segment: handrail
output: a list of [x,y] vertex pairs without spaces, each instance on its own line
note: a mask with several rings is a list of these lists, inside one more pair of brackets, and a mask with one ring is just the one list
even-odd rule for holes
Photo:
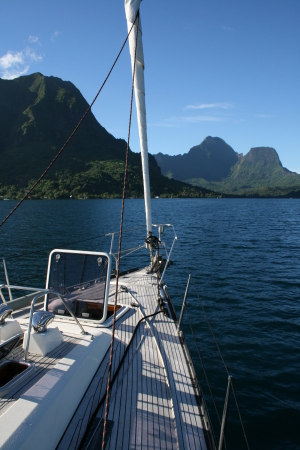
[[86,332],[78,320],[65,301],[62,295],[58,292],[51,289],[42,289],[30,287],[24,287],[20,286],[0,284],[0,290],[3,288],[21,290],[37,292],[39,293],[32,299],[31,306],[30,314],[28,330],[28,335],[25,353],[25,359],[26,361],[29,345],[31,328],[32,324],[33,309],[36,301],[38,298],[46,294],[52,294],[56,295],[61,299],[67,310],[75,321],[81,330],[81,334],[87,335],[91,335],[92,340],[94,337],[91,333]]
[[52,290],[48,290],[44,290],[39,292],[34,298],[31,303],[30,318],[29,317],[28,333],[24,359],[27,360],[28,351],[29,347],[31,331],[33,313],[34,309],[34,305],[37,299],[42,296],[49,293],[52,293],[56,295],[61,299],[65,306],[68,311],[75,320],[81,330],[81,334],[87,334],[80,323],[66,303],[62,296],[57,292]]
[[1,299],[4,304],[7,304],[6,300],[2,292],[1,287],[0,286],[0,295]]
[[[50,289],[46,289],[44,290],[39,292],[34,298],[31,303],[30,318],[29,317],[28,333],[24,359],[27,360],[30,338],[32,322],[33,313],[34,309],[34,305],[37,299],[42,296],[46,294],[51,294],[49,293],[56,295],[61,299],[65,306],[68,311],[74,319],[81,331],[81,334],[87,335],[91,333],[86,332],[67,304],[63,298],[61,294],[56,291]],[[92,339],[95,338],[93,337],[95,336],[91,335]]]

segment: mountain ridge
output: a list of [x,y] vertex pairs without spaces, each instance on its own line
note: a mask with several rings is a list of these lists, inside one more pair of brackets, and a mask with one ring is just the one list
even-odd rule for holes
[[[236,153],[225,141],[220,138],[213,138],[209,136],[199,145],[192,147],[188,153],[181,155],[172,156],[164,155],[161,153],[154,155],[154,156],[164,175],[171,176],[176,179],[203,178],[209,181],[219,181],[226,176],[229,175],[231,167],[238,161],[238,157]],[[169,167],[166,171],[166,165]]]
[[[235,151],[220,138],[208,136],[199,146],[192,147],[187,154],[172,157],[162,154],[154,155],[162,171],[162,174],[173,177],[191,184],[208,188],[229,195],[260,195],[262,196],[285,195],[294,190],[300,189],[300,175],[290,171],[283,167],[278,155],[275,149],[271,147],[259,147],[251,148],[249,152],[243,156]],[[224,176],[220,176],[220,171],[213,166],[212,162],[217,165],[222,164],[224,168],[223,172]],[[207,156],[202,159],[202,167],[199,167],[199,154]],[[193,168],[187,177],[187,169],[192,166]],[[219,159],[219,154],[223,152],[223,158]],[[189,166],[184,165],[188,159]],[[194,154],[198,151],[198,157]]]
[[[47,77],[40,73],[36,73],[11,80],[0,80],[0,197],[16,198],[21,196],[44,171],[64,144],[89,106],[78,89],[72,83],[53,76]],[[90,110],[84,121],[64,151],[34,193],[32,198],[66,198],[71,195],[78,198],[118,197],[122,195],[124,166],[127,144],[125,140],[115,138],[99,124]],[[179,181],[169,179],[161,175],[161,171],[154,157],[149,154],[149,166],[152,195],[201,197],[216,195],[209,190],[195,187]],[[127,192],[128,196],[143,196],[141,161],[140,154],[129,151],[129,159]]]

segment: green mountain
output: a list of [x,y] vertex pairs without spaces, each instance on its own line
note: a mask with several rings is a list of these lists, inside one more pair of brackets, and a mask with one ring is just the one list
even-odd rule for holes
[[[37,73],[12,80],[0,80],[0,196],[19,197],[31,186],[33,181],[40,176],[67,139],[89,106],[78,89],[71,83],[55,77],[47,77]],[[118,197],[122,194],[126,143],[123,139],[116,139],[99,124],[90,111],[83,123],[61,155],[32,195],[33,198],[49,197],[53,198],[70,197]],[[149,166],[152,194],[163,196],[187,196],[198,197],[215,195],[209,191],[163,177],[154,157],[149,154]],[[143,196],[141,164],[140,154],[130,151],[128,172],[127,195],[139,197]]]
[[195,178],[202,178],[208,181],[220,181],[224,178],[230,175],[231,168],[238,162],[238,156],[234,150],[223,140],[219,138],[213,138],[209,136],[199,145],[191,148],[187,154],[173,156],[165,155],[161,153],[154,155],[163,175],[180,180],[185,180]]
[[271,196],[287,195],[292,191],[297,191],[292,196],[297,196],[297,192],[300,188],[300,175],[290,171],[283,167],[275,149],[267,147],[252,148],[244,157],[237,153],[220,138],[207,137],[200,145],[191,149],[186,155],[170,156],[159,154],[155,157],[164,175],[168,175],[196,186],[202,186],[228,195]]

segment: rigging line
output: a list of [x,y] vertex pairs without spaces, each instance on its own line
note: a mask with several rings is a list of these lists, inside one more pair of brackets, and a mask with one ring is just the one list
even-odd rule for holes
[[[228,376],[229,377],[230,375],[226,364],[223,356],[212,328],[208,318],[202,302],[198,293],[198,291],[194,282],[193,281],[192,277],[191,276],[193,286],[197,296],[203,312],[210,329],[211,333],[213,337],[217,348],[223,363]],[[249,450],[249,446],[245,430],[242,419],[240,410],[238,404],[234,389],[233,388],[233,383],[231,383],[232,389],[234,396],[239,416],[243,431],[245,439],[248,448]],[[188,266],[182,250],[179,242],[178,241],[179,248],[187,269],[189,272],[189,268]]]
[[2,221],[0,224],[0,228],[8,219],[19,207],[24,201],[31,193],[44,177],[50,169],[54,163],[63,151],[73,137],[77,131],[94,104],[107,81],[119,58],[124,48],[130,34],[135,24],[136,18],[129,32],[112,66],[94,99],[84,114],[75,128],[62,147],[42,174],[38,179],[19,202]]
[[[146,229],[145,225],[143,226],[137,227],[124,230],[123,229],[123,234],[125,233],[129,233],[133,231],[144,229]],[[112,232],[105,235],[105,236],[109,236],[113,234],[117,235],[121,231],[114,231],[116,232]]]
[[121,252],[122,234],[124,211],[125,196],[126,186],[126,181],[128,162],[129,146],[131,125],[132,113],[133,100],[134,90],[134,83],[136,64],[137,41],[139,29],[139,12],[138,10],[135,20],[131,29],[132,29],[135,24],[137,29],[136,34],[134,64],[132,81],[131,98],[129,120],[128,134],[125,166],[124,179],[123,191],[122,200],[122,206],[120,227],[119,244],[117,264],[116,285],[113,317],[112,334],[109,367],[107,383],[106,401],[105,410],[104,422],[103,427],[102,450],[106,449],[105,448],[105,443],[107,423],[109,406],[109,398],[110,390],[112,366],[113,351],[115,328],[116,316],[116,312],[118,289],[119,273]]
[[[137,247],[129,249],[126,249],[122,252],[128,252],[120,257],[122,259],[126,257],[130,254],[143,248],[144,248],[144,244]],[[28,277],[26,278],[22,278],[17,280],[17,284],[20,286],[25,286],[29,282],[29,278]],[[31,284],[35,282],[36,281],[41,281],[41,275],[35,275],[34,277],[30,277],[30,282]],[[31,252],[26,254],[40,254],[45,253],[45,259],[47,258],[48,260],[48,252],[44,251],[43,252],[39,251],[40,252]],[[0,262],[0,270],[3,269],[3,263]],[[23,254],[16,257],[16,258],[25,255]],[[113,255],[116,261],[117,259],[116,257],[113,253]],[[13,258],[11,257],[7,258],[5,260]],[[0,274],[1,276],[1,271]]]
[[185,310],[190,327],[192,333],[193,339],[195,343],[197,350],[197,351],[202,367],[205,377],[210,393],[212,399],[217,415],[220,424],[221,426],[221,420],[218,412],[213,394],[210,386],[206,372],[204,366],[202,358],[200,352],[197,342],[192,325],[189,317],[187,308],[187,304],[186,303]]
[[248,450],[250,450],[249,444],[248,441],[245,430],[241,414],[237,400],[233,385],[232,380],[231,378],[231,386],[235,401],[239,417],[243,432],[245,440]]
[[144,243],[143,245],[138,245],[140,246],[131,249],[125,250],[121,253],[127,252],[126,253],[119,257],[122,259],[135,252],[143,248],[145,248],[145,247]]
[[[63,243],[57,245],[66,247],[81,243],[98,239],[110,236],[106,234],[102,234],[100,235],[94,236],[90,238],[82,239],[78,241],[69,242],[65,244]],[[44,250],[39,250],[21,253],[6,257],[5,256],[5,260],[14,259],[16,259],[20,257],[29,255],[42,254],[47,252],[47,256],[48,254],[48,250],[46,249]],[[126,233],[130,233],[137,230],[145,229],[145,225],[140,227],[136,227],[131,229],[123,230],[123,234]],[[116,233],[110,233],[113,234],[119,234],[119,232],[114,232]]]
[[[192,325],[188,314],[187,308],[187,304],[186,302],[185,309],[185,310],[188,320],[192,334],[193,338],[197,351],[205,377],[209,390],[214,407],[218,418],[219,423],[221,426],[221,419],[216,405],[215,400],[208,378],[204,365],[200,352],[196,339]],[[226,442],[225,444],[225,449],[226,447]],[[212,428],[212,424],[211,422],[211,426]],[[214,436],[215,434],[213,430]]]
[[122,253],[134,251],[144,247],[145,249],[145,244],[140,244],[142,245],[139,245],[135,247],[130,248],[122,250],[121,253],[122,255]]
[[[202,302],[201,301],[198,291],[192,277],[191,278],[192,284],[196,293],[196,295],[198,299],[206,320],[214,340],[220,356],[228,376],[230,376],[229,371],[222,353],[216,338],[209,320]],[[187,269],[189,273],[190,271],[183,253],[179,242],[178,241],[179,248]]]
[[[209,390],[214,407],[220,424],[221,426],[221,421],[217,407],[215,401],[209,381],[206,372],[202,358],[200,352],[194,333],[193,328],[191,322],[189,318],[187,307],[187,302],[184,308],[187,316],[190,327],[195,344],[196,345],[197,351],[202,367]],[[172,266],[170,266],[171,272],[176,284],[178,294],[181,295],[177,280],[175,276],[173,271]],[[213,429],[213,434],[215,435],[214,431]],[[226,447],[226,442],[225,444],[225,449]],[[212,428],[212,424],[211,422],[211,426]]]

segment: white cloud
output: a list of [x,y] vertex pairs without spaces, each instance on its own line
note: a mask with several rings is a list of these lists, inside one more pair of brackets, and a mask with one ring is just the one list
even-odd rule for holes
[[181,126],[183,124],[195,123],[206,122],[220,122],[224,120],[224,117],[217,116],[203,115],[198,115],[196,116],[174,116],[164,120],[160,122],[149,124],[150,126],[163,127],[172,128]]
[[31,35],[28,37],[28,41],[33,44],[37,44],[41,46],[41,44],[39,40],[38,36],[35,36]]
[[5,70],[17,65],[25,63],[24,62],[24,57],[22,52],[18,52],[14,53],[9,51],[5,55],[0,58],[0,68]]
[[188,105],[183,109],[188,110],[193,110],[212,109],[226,109],[224,110],[232,109],[234,108],[234,104],[230,102],[224,102],[222,103],[210,103],[196,104],[192,104]]
[[20,69],[11,69],[7,70],[2,73],[2,79],[11,80],[19,77],[26,74],[27,73],[29,69],[29,65],[27,66],[25,66],[22,70]]
[[43,57],[42,56],[37,54],[33,51],[31,49],[27,48],[25,51],[25,55],[27,60],[31,62],[37,62],[42,61]]
[[196,115],[198,116],[181,117],[182,121],[190,123],[196,123],[205,121],[206,122],[219,122],[224,120],[224,118],[223,117],[215,116],[208,116]]
[[61,34],[58,30],[55,30],[53,34],[50,39],[52,40],[50,41],[55,41],[57,37]]
[[36,63],[42,61],[42,56],[37,54],[29,48],[27,48],[20,52],[15,52],[9,51],[4,55],[0,59],[0,66],[1,78],[10,80],[18,77],[27,73],[29,69],[32,62]]
[[[184,111],[190,111],[190,115],[175,116],[165,119],[159,122],[150,124],[150,126],[163,127],[178,127],[189,124],[194,124],[204,122],[220,122],[224,121],[233,120],[234,115],[227,111],[236,107],[233,102],[217,102],[215,103],[200,103],[190,104],[183,108]],[[193,111],[198,111],[198,114],[193,115]]]
[[183,117],[181,118],[183,122],[193,123],[204,122],[219,122],[224,120],[224,117],[214,116],[206,116],[199,115],[195,116]]

